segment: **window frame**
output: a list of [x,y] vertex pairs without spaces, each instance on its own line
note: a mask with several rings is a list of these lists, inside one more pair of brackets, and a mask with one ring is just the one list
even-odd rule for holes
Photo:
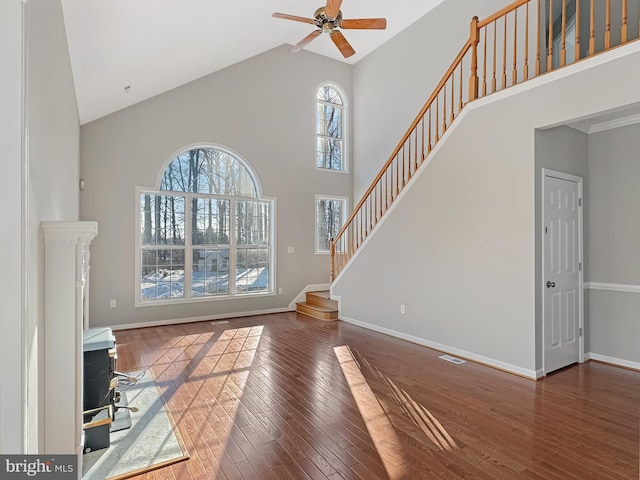
[[[196,144],[181,149],[164,162],[157,179],[155,187],[136,186],[134,203],[135,209],[135,255],[134,278],[135,290],[134,307],[142,307],[252,298],[276,295],[276,217],[277,211],[276,198],[262,195],[262,189],[253,169],[242,157],[227,148],[211,144]],[[164,190],[160,189],[164,173],[170,164],[184,152],[199,148],[220,150],[234,158],[247,172],[253,180],[257,196],[252,197]],[[203,249],[229,249],[228,267],[229,277],[236,272],[237,248],[265,248],[269,249],[269,287],[267,291],[246,293],[238,291],[236,281],[229,284],[229,290],[226,294],[194,296],[192,291],[193,259],[194,250]],[[154,195],[184,198],[185,207],[184,242],[180,245],[167,244],[169,245],[146,246],[142,244],[142,195]],[[183,286],[184,296],[145,300],[141,298],[142,252],[146,247],[151,250],[183,249],[184,253],[184,282]],[[193,198],[204,199],[229,200],[229,243],[224,245],[192,244],[191,208]],[[269,242],[265,245],[238,245],[236,237],[235,209],[237,203],[242,201],[263,202],[268,205],[269,221]]]
[[[319,171],[335,173],[349,173],[349,110],[348,98],[343,88],[335,82],[331,81],[324,81],[315,89],[314,102],[314,119],[315,123],[314,128],[315,133],[314,138],[314,159],[315,169]],[[327,86],[335,90],[338,94],[342,102],[341,108],[342,126],[341,125],[342,135],[341,139],[342,143],[342,162],[341,169],[331,169],[318,166],[318,144],[319,138],[334,138],[318,134],[318,105],[329,103],[318,100],[318,94],[321,89]]]
[[319,201],[326,200],[343,202],[343,208],[342,221],[340,229],[343,227],[348,217],[349,211],[349,205],[350,201],[349,197],[334,195],[315,194],[314,211],[314,251],[315,255],[330,255],[330,247],[327,251],[318,249],[319,238],[318,231],[318,207]]

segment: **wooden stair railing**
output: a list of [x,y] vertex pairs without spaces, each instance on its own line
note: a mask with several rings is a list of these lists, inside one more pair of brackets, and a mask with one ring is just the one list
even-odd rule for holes
[[[591,0],[587,12],[582,12],[585,1],[553,0],[518,0],[481,21],[475,16],[470,23],[470,36],[401,140],[331,243],[331,278],[333,282],[406,186],[467,103],[583,59],[638,38],[629,39],[627,0]],[[588,43],[586,33],[581,34],[581,19],[584,14],[589,16]],[[621,12],[619,17],[613,18],[611,11]],[[574,31],[573,38],[566,36],[569,29]],[[572,39],[576,48],[566,48]],[[553,15],[559,6],[560,14]],[[603,47],[597,48],[601,39]],[[546,1],[550,4],[547,12]],[[604,29],[597,28],[602,24]]]

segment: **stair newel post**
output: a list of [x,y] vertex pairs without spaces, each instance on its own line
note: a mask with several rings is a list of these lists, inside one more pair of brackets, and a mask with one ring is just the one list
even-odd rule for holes
[[331,280],[332,282],[335,278],[335,247],[334,238],[330,238],[330,246],[331,266]]
[[469,102],[478,98],[479,85],[477,49],[479,42],[478,16],[474,16],[471,22],[470,27],[471,58],[471,74],[469,82]]

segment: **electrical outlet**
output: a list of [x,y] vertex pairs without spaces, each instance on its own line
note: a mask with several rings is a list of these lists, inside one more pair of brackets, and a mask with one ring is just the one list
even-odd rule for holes
[[116,308],[117,304],[116,300],[115,299],[111,299],[109,303],[109,307],[112,308]]
[[405,314],[405,306],[406,305],[402,304],[400,306],[400,312],[401,314]]
[[278,288],[278,294],[283,294],[283,288],[279,287],[281,288]]
[[293,254],[294,252],[294,247],[290,247],[292,246],[288,247],[288,252],[289,254]]

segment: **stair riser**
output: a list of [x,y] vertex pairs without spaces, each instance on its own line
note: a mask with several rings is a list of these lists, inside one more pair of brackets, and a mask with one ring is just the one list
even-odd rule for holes
[[336,310],[338,310],[338,305],[335,300],[327,299],[313,294],[313,292],[307,292],[305,296],[306,296],[306,303]]
[[311,306],[311,307],[302,304],[298,304],[296,310],[299,313],[318,319],[328,321],[334,321],[338,319],[338,312],[336,311],[325,312],[316,310]]

